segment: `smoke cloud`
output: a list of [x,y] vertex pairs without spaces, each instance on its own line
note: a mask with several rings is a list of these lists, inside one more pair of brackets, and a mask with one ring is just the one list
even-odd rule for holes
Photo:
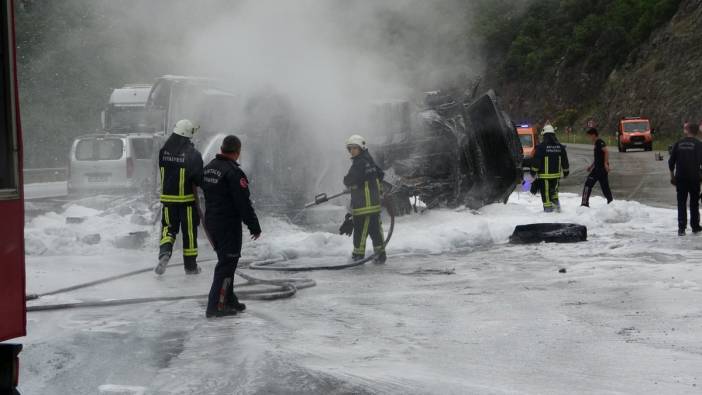
[[[35,0],[24,0],[18,12],[28,18],[24,28],[36,30],[19,53],[25,60],[21,68],[24,108],[29,120],[25,133],[35,135],[29,140],[48,141],[66,150],[73,136],[99,128],[99,110],[106,102],[111,89],[132,82],[151,83],[158,75],[171,74],[207,76],[219,79],[244,98],[262,91],[283,95],[293,107],[297,123],[325,147],[343,150],[343,137],[354,132],[375,133],[362,129],[369,102],[381,99],[408,98],[422,91],[457,86],[482,73],[484,65],[470,32],[471,2],[456,0],[424,1],[420,0],[354,1],[330,0],[276,0],[206,1],[67,0],[59,5],[42,8]],[[47,23],[37,23],[38,16]],[[35,159],[30,151],[27,159]]]

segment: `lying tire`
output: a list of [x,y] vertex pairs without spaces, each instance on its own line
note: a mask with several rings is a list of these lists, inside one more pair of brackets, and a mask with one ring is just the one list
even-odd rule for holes
[[536,224],[518,225],[510,237],[510,242],[514,244],[525,244],[545,242],[556,243],[571,243],[587,241],[587,230],[586,226],[576,224],[558,223],[538,223]]

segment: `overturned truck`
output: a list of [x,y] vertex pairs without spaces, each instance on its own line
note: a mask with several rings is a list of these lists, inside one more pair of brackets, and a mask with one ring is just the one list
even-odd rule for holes
[[408,102],[386,103],[377,107],[375,119],[393,130],[383,143],[372,148],[378,165],[386,171],[386,182],[390,184],[390,194],[398,214],[403,214],[412,209],[410,198],[417,197],[426,204],[427,208],[465,206],[475,209],[494,202],[506,202],[510,194],[521,181],[522,148],[515,128],[508,116],[498,108],[495,92],[490,91],[477,97],[439,92],[428,93],[424,101],[424,107],[412,116]]

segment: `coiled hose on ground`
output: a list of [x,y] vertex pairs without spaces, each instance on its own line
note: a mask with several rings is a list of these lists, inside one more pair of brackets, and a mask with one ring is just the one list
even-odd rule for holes
[[[248,275],[237,269],[236,274],[247,282],[238,286],[237,295],[241,300],[273,300],[292,297],[298,290],[312,287],[316,285],[315,280],[298,278],[276,279],[263,279]],[[115,306],[164,301],[172,301],[208,298],[208,294],[198,294],[196,295],[152,297],[106,300],[27,306],[26,311],[31,312],[58,310],[79,308]],[[322,270],[340,270],[362,265],[376,258],[378,254],[374,254],[361,260],[338,265],[314,266],[273,266],[286,260],[284,257],[259,261],[242,261],[238,263],[252,270],[263,270],[296,272]],[[25,296],[27,301],[38,299],[42,297],[60,294],[101,284],[114,281],[144,273],[151,272],[154,268],[145,268],[92,281],[39,294],[29,294]],[[391,224],[384,245],[387,245],[391,238],[394,230],[395,216],[392,199],[383,199],[383,204],[386,208],[390,216]],[[259,289],[247,290],[240,287],[270,285],[273,289]],[[201,260],[200,263],[216,262],[215,258]],[[210,244],[212,242],[203,222],[203,228]],[[167,266],[181,265],[183,263],[173,263]],[[204,218],[199,206],[200,217]]]

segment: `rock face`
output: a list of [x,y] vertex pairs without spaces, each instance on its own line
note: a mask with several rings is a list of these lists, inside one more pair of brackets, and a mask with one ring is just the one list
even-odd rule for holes
[[599,72],[589,72],[586,64],[564,65],[555,65],[551,72],[539,79],[527,81],[513,81],[509,76],[488,74],[487,82],[498,87],[497,91],[504,100],[503,105],[516,122],[525,121],[537,122],[546,119],[568,118],[564,114],[572,113],[576,131],[584,126],[588,119],[593,118],[604,133],[615,133],[618,119],[624,116],[647,116],[660,135],[679,135],[684,121],[702,122],[702,87],[698,82],[702,76],[702,0],[682,0],[677,12],[669,22],[654,32],[644,44],[631,50],[623,64],[610,73]]
[[658,131],[667,134],[675,134],[680,132],[685,121],[699,122],[702,118],[702,87],[699,83],[702,73],[702,0],[687,0],[682,2],[678,11],[669,24],[653,34],[647,43],[631,52],[627,63],[609,76],[601,98],[602,108],[599,113],[610,124],[615,123],[617,119],[637,111],[651,118]]

